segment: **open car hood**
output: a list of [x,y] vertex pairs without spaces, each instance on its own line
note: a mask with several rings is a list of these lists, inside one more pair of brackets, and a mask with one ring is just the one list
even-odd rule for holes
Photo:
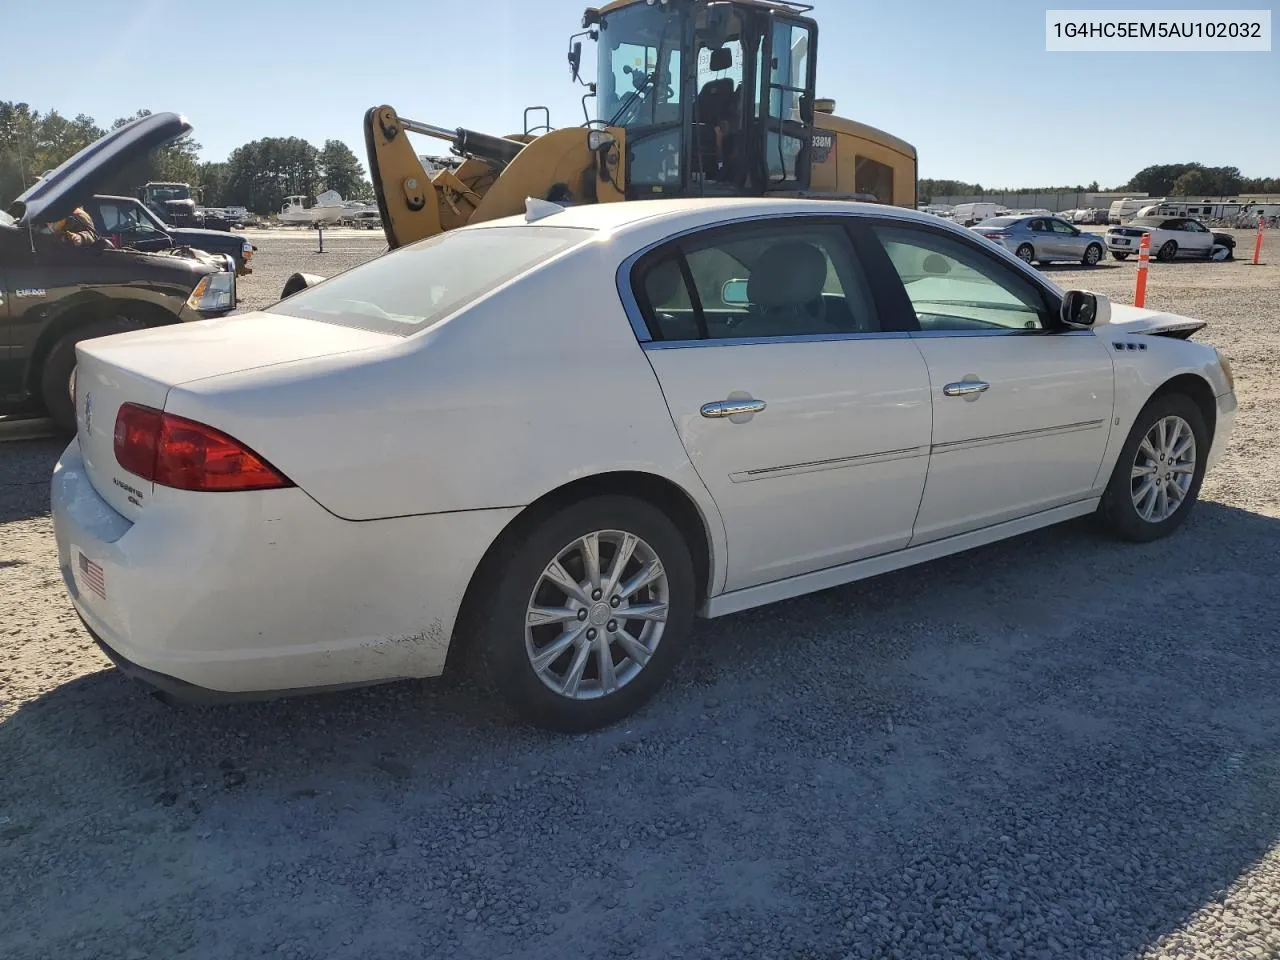
[[51,222],[61,219],[88,200],[129,163],[189,132],[193,126],[177,113],[158,113],[143,117],[112,131],[74,155],[19,196],[8,208],[8,212],[19,225]]

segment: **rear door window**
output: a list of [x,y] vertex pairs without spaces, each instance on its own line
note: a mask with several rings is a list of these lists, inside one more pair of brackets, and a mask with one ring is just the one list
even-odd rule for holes
[[267,311],[406,337],[433,324],[503,284],[564,251],[591,238],[596,231],[583,228],[515,226],[450,231],[394,251],[287,298]]
[[880,331],[879,319],[869,283],[856,256],[849,236],[842,224],[789,218],[719,228],[682,239],[641,261],[634,276],[635,290],[652,337],[666,341],[725,340],[744,338],[819,337]]

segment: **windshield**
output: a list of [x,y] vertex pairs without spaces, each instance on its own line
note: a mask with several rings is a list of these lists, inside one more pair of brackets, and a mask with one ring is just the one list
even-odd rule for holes
[[189,188],[180,186],[166,186],[164,187],[154,187],[150,188],[150,193],[153,198],[161,201],[189,199]]
[[645,125],[679,120],[681,14],[665,6],[638,4],[606,14],[599,27],[597,92],[599,117],[618,125]]
[[504,283],[570,247],[589,239],[594,232],[588,229],[526,226],[450,231],[392,252],[301,292],[269,308],[267,312],[285,314],[339,325],[404,336],[413,334],[441,320]]

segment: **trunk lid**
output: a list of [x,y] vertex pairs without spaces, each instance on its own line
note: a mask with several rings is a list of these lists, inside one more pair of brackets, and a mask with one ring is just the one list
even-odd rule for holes
[[77,434],[87,473],[95,489],[120,514],[135,521],[150,500],[154,485],[118,465],[114,449],[114,425],[121,405],[128,402],[163,410],[171,388],[192,381],[259,368],[402,343],[399,337],[278,314],[252,313],[212,320],[147,329],[84,341],[77,346],[76,398]]

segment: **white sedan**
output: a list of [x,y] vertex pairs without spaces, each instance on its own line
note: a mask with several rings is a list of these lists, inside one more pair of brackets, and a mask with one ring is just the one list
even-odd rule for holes
[[259,696],[438,674],[464,649],[524,718],[557,729],[585,730],[615,721],[650,699],[689,642],[694,616],[715,617],[868,577],[1095,512],[1121,537],[1144,542],[1180,526],[1230,433],[1236,404],[1229,366],[1213,348],[1186,339],[1204,324],[1061,289],[1005,251],[936,218],[890,207],[809,200],[683,200],[558,207],[532,201],[529,215],[452,230],[300,291],[266,311],[80,343],[76,402],[78,433],[55,468],[52,497],[61,569],[76,610],[123,671],[187,699]]
[[1122,226],[1112,226],[1107,230],[1105,239],[1114,259],[1123,261],[1130,255],[1138,255],[1142,237],[1148,233],[1151,237],[1149,252],[1151,258],[1164,262],[1172,261],[1179,258],[1210,258],[1217,243],[1234,247],[1234,240],[1224,235],[1216,235],[1197,220],[1186,218],[1153,216],[1137,218]]

